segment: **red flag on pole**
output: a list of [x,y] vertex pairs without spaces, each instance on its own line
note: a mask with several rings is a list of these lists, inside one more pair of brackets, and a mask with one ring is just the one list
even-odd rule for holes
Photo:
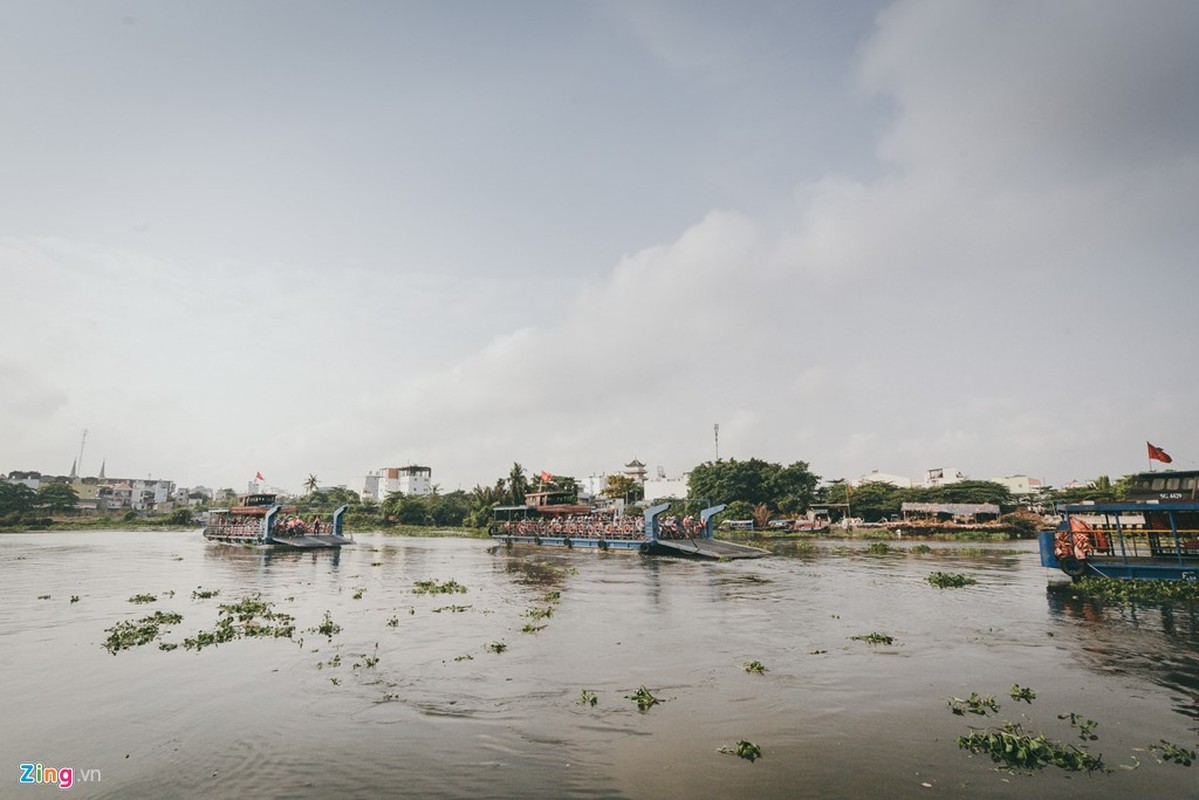
[[265,480],[261,472],[257,470],[256,474],[255,479],[259,481]]
[[1172,458],[1163,450],[1148,442],[1147,441],[1148,455],[1148,459],[1159,461],[1163,463],[1172,463]]
[[553,474],[543,470],[540,474],[540,478],[542,482],[549,483],[553,481]]

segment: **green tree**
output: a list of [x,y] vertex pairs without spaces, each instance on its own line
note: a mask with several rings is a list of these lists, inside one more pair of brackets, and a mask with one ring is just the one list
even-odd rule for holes
[[382,512],[386,522],[410,525],[421,525],[430,524],[432,520],[427,504],[424,499],[418,496],[408,495],[398,491],[389,493],[382,504]]
[[606,476],[602,494],[614,500],[621,499],[631,502],[642,499],[644,495],[644,490],[632,477],[622,474],[614,474]]
[[484,527],[491,522],[494,507],[501,505],[506,502],[506,493],[503,479],[499,479],[495,486],[486,486],[476,485],[467,496],[468,508],[468,513],[464,524],[476,527]]
[[465,523],[471,511],[470,500],[466,492],[458,490],[444,495],[431,495],[426,498],[429,517],[435,525],[456,527],[461,526]]
[[805,511],[814,498],[819,477],[811,472],[806,462],[796,462],[786,467],[754,458],[744,461],[734,459],[705,462],[692,469],[689,480],[689,497],[717,503],[745,502],[751,506],[763,504],[787,514],[797,514]]
[[528,490],[528,484],[523,467],[519,463],[514,462],[508,476],[508,499],[512,505],[522,505],[525,501],[525,495]]
[[23,483],[10,483],[0,480],[0,516],[15,515],[27,513],[33,509],[37,501],[38,493]]
[[850,516],[857,517],[867,522],[878,522],[900,514],[907,490],[882,481],[866,481],[855,487],[848,487],[848,509]]
[[1011,507],[1013,503],[1010,491],[1005,485],[991,481],[967,480],[934,487],[910,490],[912,497],[904,498],[918,502],[979,504],[987,503]]
[[573,477],[560,475],[552,475],[549,481],[544,483],[544,490],[554,492],[557,498],[555,502],[575,503],[578,501],[579,487],[578,483]]
[[73,487],[68,483],[60,481],[55,481],[50,483],[42,484],[37,491],[37,504],[45,508],[52,513],[62,513],[75,510],[78,502],[78,497]]

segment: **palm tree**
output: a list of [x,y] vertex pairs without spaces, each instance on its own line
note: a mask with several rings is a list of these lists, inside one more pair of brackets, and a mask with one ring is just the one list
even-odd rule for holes
[[312,494],[317,489],[318,483],[318,479],[316,475],[310,473],[307,479],[304,483],[304,485],[308,492],[308,494]]
[[527,484],[523,467],[515,461],[509,474],[508,482],[509,486],[509,495],[513,505],[519,505],[524,503],[525,495]]

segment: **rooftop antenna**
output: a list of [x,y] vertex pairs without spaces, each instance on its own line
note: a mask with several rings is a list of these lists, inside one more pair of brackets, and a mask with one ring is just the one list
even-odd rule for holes
[[717,422],[713,427],[714,431],[715,449],[716,460],[719,461],[720,460],[719,453],[719,425]]

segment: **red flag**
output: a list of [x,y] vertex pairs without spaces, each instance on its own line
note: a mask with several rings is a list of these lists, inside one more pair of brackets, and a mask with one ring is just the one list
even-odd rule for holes
[[1148,442],[1147,441],[1148,455],[1149,460],[1156,460],[1165,463],[1172,463],[1172,458],[1163,450]]
[[549,483],[553,481],[553,474],[543,470],[540,474],[540,478],[542,482]]
[[263,474],[259,471],[257,471],[255,479],[259,481],[265,480],[264,479]]

